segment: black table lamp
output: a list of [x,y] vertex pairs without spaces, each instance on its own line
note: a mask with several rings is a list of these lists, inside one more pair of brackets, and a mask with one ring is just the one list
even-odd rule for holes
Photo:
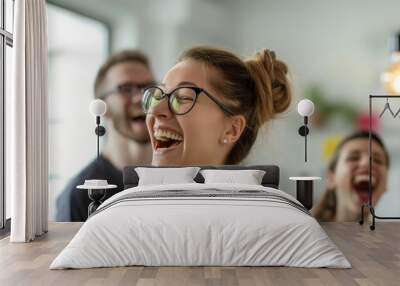
[[101,126],[100,123],[100,117],[104,115],[106,113],[107,107],[106,103],[103,100],[97,99],[91,102],[89,106],[89,110],[92,115],[95,116],[96,120],[96,124],[95,133],[97,136],[97,160],[99,157],[99,137],[105,135],[106,131],[105,127]]
[[309,117],[313,114],[314,110],[314,105],[312,101],[308,99],[303,99],[298,103],[297,110],[300,115],[304,117],[304,125],[299,128],[298,133],[305,138],[305,162],[307,162],[307,135],[309,134],[308,121],[308,117]]

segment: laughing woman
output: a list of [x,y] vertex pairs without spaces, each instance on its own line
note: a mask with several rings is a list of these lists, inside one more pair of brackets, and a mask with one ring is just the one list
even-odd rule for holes
[[[340,222],[351,221],[359,221],[361,212],[361,205],[368,202],[369,198],[369,132],[364,131],[360,131],[352,134],[343,139],[336,149],[328,166],[327,188],[318,205],[312,210],[314,215],[318,220],[325,221],[336,221]],[[390,162],[388,152],[383,142],[378,135],[372,132],[372,172],[371,176],[372,196],[372,205],[375,207],[381,197],[386,190],[387,186],[387,178]],[[366,215],[370,210],[365,208]]]
[[170,69],[165,76],[161,85],[148,88],[145,92],[143,98],[143,109],[147,113],[146,122],[151,138],[153,149],[153,155],[152,164],[156,166],[165,165],[211,165],[234,164],[240,163],[248,154],[256,138],[259,129],[262,125],[287,109],[290,104],[292,96],[288,79],[286,75],[288,71],[287,66],[281,61],[277,59],[274,52],[267,50],[260,51],[252,58],[243,60],[230,52],[210,47],[195,47],[184,52],[177,64]]

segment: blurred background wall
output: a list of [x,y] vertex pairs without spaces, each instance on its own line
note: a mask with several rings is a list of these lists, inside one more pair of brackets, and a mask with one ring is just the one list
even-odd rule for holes
[[[166,71],[175,63],[178,56],[182,51],[194,45],[207,44],[229,49],[244,57],[249,56],[263,48],[273,49],[279,58],[288,64],[293,85],[295,98],[288,112],[265,126],[245,164],[278,164],[281,168],[281,189],[294,195],[295,185],[287,177],[306,174],[325,177],[327,161],[336,141],[358,127],[368,109],[368,94],[384,94],[380,77],[390,61],[389,38],[400,30],[400,2],[395,0],[377,1],[369,0],[307,1],[283,0],[279,1],[201,0],[113,0],[50,0],[48,4],[49,37],[50,101],[49,111],[50,123],[50,220],[55,218],[55,200],[68,180],[95,157],[94,121],[88,111],[89,102],[93,99],[93,83],[98,68],[111,52],[126,48],[140,48],[150,56],[157,79],[161,80]],[[400,191],[396,189],[400,184],[398,174],[400,170],[400,138],[397,125],[400,119],[381,119],[380,131],[392,157],[392,165],[389,177],[389,190],[380,202],[376,212],[382,215],[400,215]],[[304,164],[304,139],[296,133],[303,120],[296,112],[297,102],[305,97],[312,98],[316,104],[317,110],[313,117],[309,142],[309,161]],[[324,189],[325,179],[316,184],[316,201]],[[384,102],[377,102],[374,107],[379,114]],[[400,106],[400,100],[391,102],[396,111]]]

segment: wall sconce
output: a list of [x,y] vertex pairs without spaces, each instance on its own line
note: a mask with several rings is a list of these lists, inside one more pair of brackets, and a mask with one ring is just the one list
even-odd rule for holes
[[298,103],[297,110],[300,115],[304,117],[304,125],[299,128],[298,133],[305,138],[305,162],[307,162],[307,135],[309,134],[308,121],[308,117],[309,117],[313,114],[314,110],[314,105],[312,101],[308,99],[303,99]]
[[104,115],[106,113],[107,107],[106,103],[103,100],[97,99],[91,102],[89,106],[89,110],[92,115],[96,117],[96,123],[97,127],[95,129],[95,133],[97,136],[97,160],[99,157],[99,137],[105,135],[106,131],[105,127],[101,126],[100,123],[100,117]]
[[392,45],[391,63],[386,70],[381,76],[381,80],[383,84],[385,91],[389,93],[389,95],[400,95],[400,32],[394,37],[392,38],[392,42],[391,47]]

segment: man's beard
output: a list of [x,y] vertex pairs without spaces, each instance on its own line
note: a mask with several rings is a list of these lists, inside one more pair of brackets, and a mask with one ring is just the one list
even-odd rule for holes
[[147,131],[145,134],[140,134],[133,131],[130,126],[130,120],[122,117],[112,117],[112,122],[116,131],[121,135],[127,139],[135,141],[136,143],[145,145],[150,143],[150,137]]

